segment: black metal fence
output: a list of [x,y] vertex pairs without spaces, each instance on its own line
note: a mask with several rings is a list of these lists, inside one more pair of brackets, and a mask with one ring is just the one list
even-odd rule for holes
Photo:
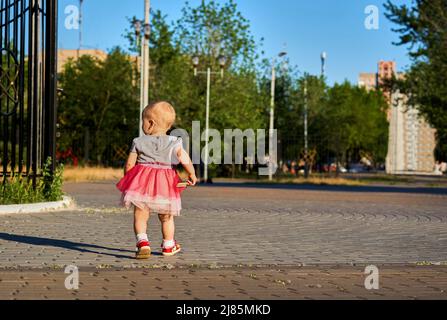
[[[0,77],[0,175],[3,179],[12,175],[19,175],[28,176],[36,184],[36,178],[42,173],[43,163],[50,157],[55,160],[56,101],[57,69],[57,0],[0,0],[0,42],[1,54]],[[50,169],[54,171],[54,160]]]

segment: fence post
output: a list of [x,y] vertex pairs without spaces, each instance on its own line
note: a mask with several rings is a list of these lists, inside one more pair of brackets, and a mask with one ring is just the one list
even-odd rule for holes
[[45,127],[44,160],[51,158],[52,160],[50,170],[52,174],[55,170],[56,158],[55,160],[56,148],[56,133],[57,111],[57,6],[58,0],[46,0],[46,30],[45,75],[46,84],[45,91],[45,104],[44,108],[45,112]]

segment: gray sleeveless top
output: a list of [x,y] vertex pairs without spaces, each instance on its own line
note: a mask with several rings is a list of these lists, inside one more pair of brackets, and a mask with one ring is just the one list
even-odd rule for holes
[[138,155],[137,163],[142,164],[153,163],[171,165],[176,165],[180,162],[177,157],[177,152],[182,146],[182,139],[178,137],[168,136],[155,136],[145,135],[134,139],[132,145],[130,152],[139,154]]

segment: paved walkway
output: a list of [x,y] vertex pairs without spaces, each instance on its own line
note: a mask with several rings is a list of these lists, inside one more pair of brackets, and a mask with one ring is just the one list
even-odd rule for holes
[[379,290],[366,290],[364,285],[365,277],[362,268],[346,267],[260,268],[198,269],[193,268],[170,270],[139,269],[117,270],[109,270],[81,269],[79,276],[79,290],[67,290],[64,285],[66,275],[63,270],[0,271],[0,299],[162,299],[180,299],[184,300],[203,299],[221,300],[292,299],[447,299],[447,268],[439,267],[401,267],[380,267]]
[[[0,216],[0,267],[1,271],[0,294],[10,295],[3,288],[6,274],[14,277],[20,268],[30,273],[57,270],[67,265],[77,265],[81,270],[94,269],[125,268],[132,276],[145,269],[157,270],[167,277],[192,269],[203,271],[224,268],[231,279],[233,271],[248,274],[250,268],[261,268],[266,274],[278,268],[286,268],[294,277],[300,274],[302,266],[314,266],[318,280],[324,267],[362,266],[372,264],[389,267],[391,273],[401,274],[403,266],[409,267],[419,264],[436,264],[441,273],[447,270],[447,198],[447,189],[418,188],[412,189],[388,187],[364,188],[287,186],[223,185],[193,188],[184,192],[183,216],[177,219],[177,238],[183,245],[185,251],[176,257],[164,258],[159,253],[160,235],[157,217],[151,217],[149,232],[155,254],[148,261],[137,261],[133,259],[132,213],[118,207],[119,194],[110,181],[101,183],[67,184],[64,189],[77,200],[78,208],[70,211],[35,214]],[[445,297],[440,292],[447,289],[444,281],[437,290],[439,299]],[[432,269],[418,268],[413,272],[428,272],[434,274]],[[409,297],[415,293],[412,288],[400,295]],[[297,298],[288,291],[283,291],[282,297]],[[167,274],[157,268],[171,269]],[[54,277],[65,277],[62,271]],[[346,272],[355,272],[348,268]]]

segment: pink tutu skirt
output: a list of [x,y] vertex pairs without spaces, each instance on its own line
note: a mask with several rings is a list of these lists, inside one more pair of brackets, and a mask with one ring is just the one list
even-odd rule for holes
[[181,199],[180,194],[185,188],[178,188],[177,185],[181,181],[175,169],[171,165],[149,164],[137,164],[134,168],[127,172],[125,176],[118,182],[117,187],[122,192],[121,204],[129,209],[132,205],[144,210],[148,210],[152,213],[159,214],[168,214],[178,216],[181,210]]

